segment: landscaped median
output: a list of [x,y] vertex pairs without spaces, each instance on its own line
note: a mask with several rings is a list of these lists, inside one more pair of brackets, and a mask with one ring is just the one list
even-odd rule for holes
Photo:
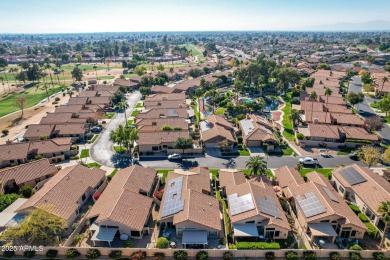
[[283,115],[282,124],[284,129],[282,134],[286,139],[290,141],[294,141],[295,139],[293,125],[289,117],[290,117],[291,111],[291,102],[290,104],[292,93],[291,92],[287,93],[282,97],[285,103],[285,107],[282,109]]
[[271,243],[265,242],[238,242],[234,245],[236,245],[236,249],[240,250],[249,249],[260,249],[264,250],[269,249],[280,249],[280,244],[277,242],[269,242]]

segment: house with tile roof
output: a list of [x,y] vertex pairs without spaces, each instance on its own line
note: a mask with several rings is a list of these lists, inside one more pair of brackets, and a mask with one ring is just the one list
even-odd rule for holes
[[39,183],[47,180],[56,174],[58,170],[56,166],[50,163],[48,159],[40,159],[32,162],[0,170],[0,193],[9,193],[13,192],[17,193],[21,187],[26,186],[33,188]]
[[378,208],[381,202],[390,201],[390,183],[369,168],[360,166],[356,164],[346,166],[337,168],[332,172],[332,179],[335,183],[338,193],[345,199],[354,203],[359,207],[361,211],[365,213],[371,222],[381,230],[383,231],[384,227],[384,222],[380,219],[381,215],[378,211]]
[[243,171],[235,169],[221,169],[219,174],[220,186],[222,189],[222,195],[227,198],[228,206],[228,212],[231,224],[231,228],[235,241],[243,240],[250,238],[255,239],[259,238],[266,239],[286,239],[291,228],[277,196],[269,180],[262,178],[258,178],[246,179],[244,175]]
[[71,226],[79,215],[84,205],[91,200],[93,195],[104,182],[106,178],[106,171],[96,168],[88,168],[81,165],[77,165],[62,169],[43,185],[43,187],[39,190],[21,206],[17,210],[18,213],[27,213],[35,209],[42,209],[65,220],[68,228]]
[[10,143],[8,144],[0,145],[0,168],[26,163],[28,161],[29,147],[29,143]]
[[206,120],[199,122],[201,133],[201,138],[205,147],[210,148],[218,147],[222,141],[227,141],[228,145],[228,150],[231,150],[236,142],[234,135],[234,128],[231,123],[230,123],[224,118],[220,116],[212,114],[208,116]]
[[[112,242],[116,234],[125,234],[134,239],[141,239],[145,234],[149,234],[148,222],[150,217],[153,203],[152,194],[154,188],[157,181],[156,170],[151,168],[147,168],[137,165],[136,165],[119,170],[109,183],[107,187],[88,213],[87,217],[91,225],[90,228],[92,241],[97,241]],[[109,237],[104,234],[111,234]]]
[[319,245],[321,240],[327,243],[334,243],[337,238],[362,239],[367,228],[325,177],[325,176],[317,172],[311,172],[306,175],[308,181],[305,182],[299,172],[291,167],[285,166],[275,170],[275,175],[284,196],[288,201],[297,220],[302,229],[311,241]]
[[209,169],[205,167],[197,167],[187,170],[177,169],[168,173],[166,181],[166,188],[161,202],[159,216],[160,228],[168,231],[172,230],[181,241],[184,247],[195,244],[203,246],[208,244],[209,239],[218,239],[224,236],[222,225],[223,221],[219,201],[213,195],[211,186]]

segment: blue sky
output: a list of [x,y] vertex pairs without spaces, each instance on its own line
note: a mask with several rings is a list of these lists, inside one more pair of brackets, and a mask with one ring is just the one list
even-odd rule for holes
[[363,22],[371,20],[390,20],[390,0],[384,0],[245,0],[140,0],[136,1],[132,0],[0,0],[0,33],[46,33],[127,31],[170,31],[235,30],[290,30],[315,25],[332,24],[340,22]]

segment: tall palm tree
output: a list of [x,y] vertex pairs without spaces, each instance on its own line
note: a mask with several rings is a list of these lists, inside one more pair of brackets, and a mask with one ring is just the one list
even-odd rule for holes
[[316,92],[314,91],[312,91],[309,96],[309,100],[313,101],[317,100],[317,96],[318,97]]
[[119,102],[118,107],[122,110],[124,111],[125,119],[126,124],[125,122],[126,126],[127,124],[127,120],[126,109],[129,108],[129,105],[127,101],[125,100],[123,100]]
[[97,70],[97,66],[95,65],[94,64],[93,68],[95,71],[96,76],[96,80],[98,80]]
[[138,140],[139,138],[139,130],[135,128],[132,128],[130,132],[130,142],[131,146],[134,146],[134,142]]
[[215,99],[218,94],[218,93],[215,89],[211,89],[204,94],[206,96],[204,97],[209,97],[211,98],[213,103],[212,108],[213,114],[215,111]]
[[51,68],[52,68],[50,64],[51,63],[48,63],[43,67],[49,71],[50,78],[51,80],[52,88],[54,88],[54,84],[51,72]]
[[384,76],[381,81],[382,81],[382,84],[381,93],[383,93],[384,84],[387,82],[389,82],[389,80],[387,76]]
[[244,83],[242,81],[236,80],[235,79],[234,86],[235,94],[236,106],[238,103],[238,99],[239,91],[244,87]]
[[290,114],[289,119],[292,121],[294,126],[300,125],[299,124],[301,121],[302,123],[302,119],[301,115],[297,109],[292,109]]
[[266,173],[267,167],[266,163],[262,157],[258,156],[251,156],[247,162],[246,163],[246,169],[248,169],[250,173],[250,175],[259,175],[257,174],[263,175]]
[[384,229],[383,236],[380,243],[380,248],[382,248],[387,237],[390,227],[390,201],[383,201],[385,202],[381,202],[378,208],[378,211],[381,215],[380,219],[384,222],[385,226]]
[[61,71],[63,75],[63,76],[64,86],[65,84],[65,73],[64,75],[65,71],[63,68]]
[[333,92],[328,86],[325,90],[324,94],[325,94],[326,97],[327,95],[327,104],[328,102],[328,97],[332,95]]
[[0,80],[2,83],[3,88],[4,92],[5,94],[6,92],[5,86],[4,82],[4,79],[1,75],[0,78]]

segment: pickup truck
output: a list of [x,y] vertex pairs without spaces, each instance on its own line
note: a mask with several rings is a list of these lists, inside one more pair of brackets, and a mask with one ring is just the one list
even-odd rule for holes
[[319,165],[319,163],[318,159],[315,159],[311,157],[304,157],[306,158],[301,158],[299,159],[299,163],[303,164],[304,165]]

